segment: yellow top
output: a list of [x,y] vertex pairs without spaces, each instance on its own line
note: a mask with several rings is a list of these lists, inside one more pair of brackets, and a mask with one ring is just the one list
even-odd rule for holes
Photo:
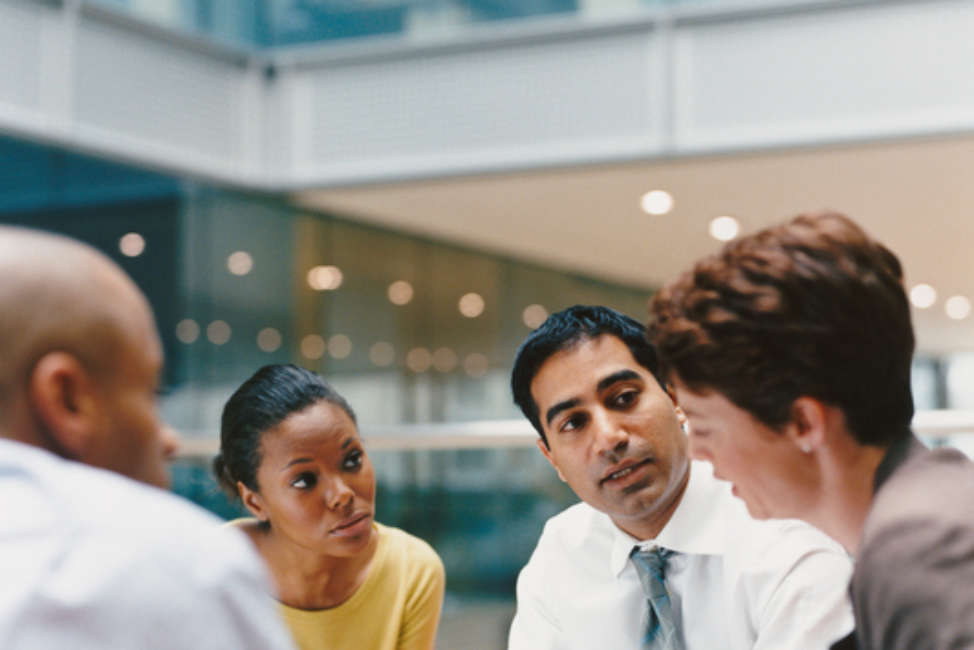
[[440,558],[426,542],[401,530],[376,523],[378,543],[366,580],[349,599],[336,607],[322,610],[303,610],[279,604],[279,608],[300,650],[432,650],[444,594],[445,572]]

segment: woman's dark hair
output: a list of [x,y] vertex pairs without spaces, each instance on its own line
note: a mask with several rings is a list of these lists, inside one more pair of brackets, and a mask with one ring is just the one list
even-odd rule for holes
[[256,475],[260,460],[260,443],[262,434],[291,416],[321,401],[328,402],[342,408],[355,423],[356,417],[348,402],[317,374],[291,364],[274,364],[262,367],[236,390],[224,406],[221,421],[220,451],[213,462],[213,470],[222,487],[232,495],[237,496],[236,482],[240,481],[252,490],[258,491]]

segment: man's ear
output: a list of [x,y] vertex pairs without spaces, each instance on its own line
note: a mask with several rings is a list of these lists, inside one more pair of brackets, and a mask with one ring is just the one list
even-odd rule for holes
[[568,483],[566,479],[553,457],[547,445],[543,442],[540,437],[536,440],[536,444],[541,452],[556,471],[561,481]]
[[27,396],[39,426],[57,452],[72,459],[85,461],[88,450],[99,433],[101,404],[95,379],[74,355],[61,351],[53,351],[42,356],[35,365],[28,379]]
[[808,396],[803,396],[796,399],[793,403],[790,410],[791,422],[786,428],[786,433],[803,453],[811,453],[820,447],[825,439],[829,418],[829,407],[819,400]]
[[268,518],[264,505],[260,496],[256,491],[252,490],[240,481],[237,481],[236,485],[239,497],[244,505],[253,516],[262,522],[266,522]]

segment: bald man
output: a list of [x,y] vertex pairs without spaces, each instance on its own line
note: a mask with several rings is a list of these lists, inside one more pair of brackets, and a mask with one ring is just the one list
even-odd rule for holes
[[23,648],[195,648],[292,648],[268,598],[265,571],[246,540],[200,509],[157,488],[168,486],[167,461],[177,447],[177,438],[158,418],[155,399],[162,363],[162,349],[148,302],[130,279],[107,257],[73,239],[0,225],[0,509],[0,647],[9,650]]

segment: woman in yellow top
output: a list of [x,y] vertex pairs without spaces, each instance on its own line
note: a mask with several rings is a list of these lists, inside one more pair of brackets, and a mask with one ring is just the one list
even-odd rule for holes
[[442,563],[429,544],[400,530],[374,522],[375,473],[359,437],[354,413],[348,403],[317,374],[292,365],[272,365],[261,368],[231,396],[224,408],[221,427],[221,449],[213,464],[221,484],[238,495],[253,517],[233,522],[248,534],[266,562],[275,584],[281,612],[301,650],[432,650],[446,583]]

